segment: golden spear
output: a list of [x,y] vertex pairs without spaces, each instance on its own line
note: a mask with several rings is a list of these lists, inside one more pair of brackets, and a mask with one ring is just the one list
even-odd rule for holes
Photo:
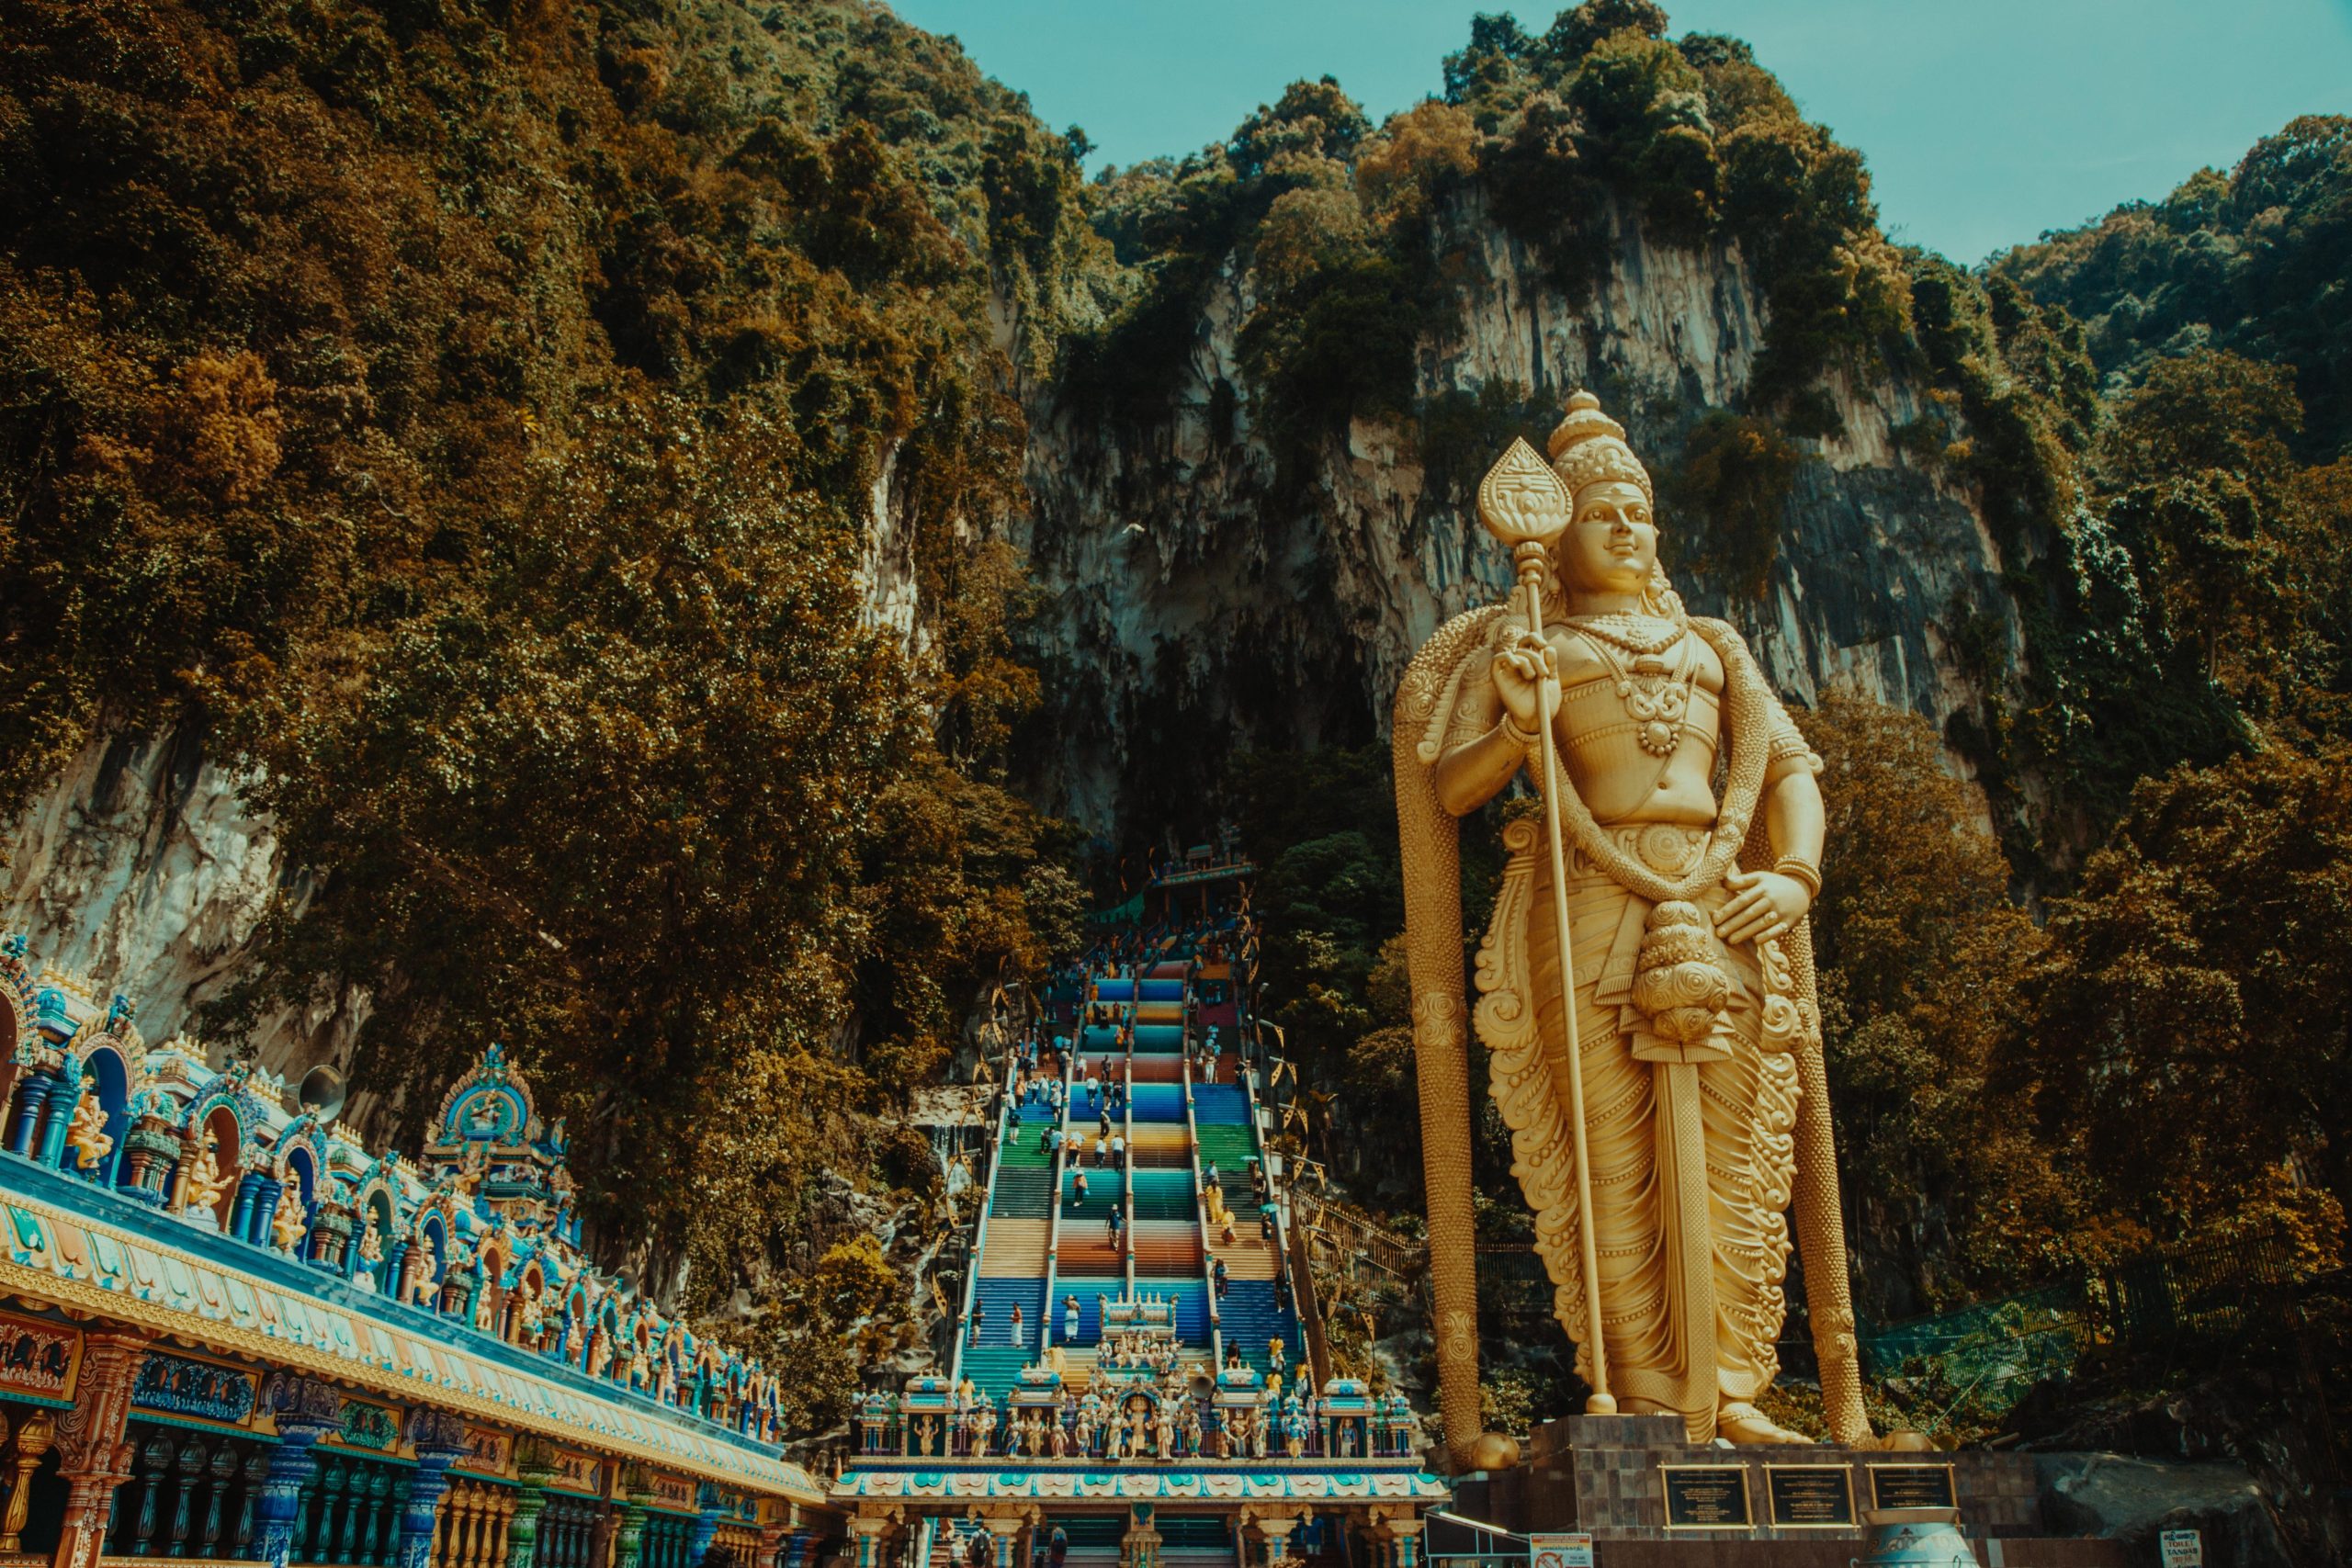
[[[1586,1404],[1589,1415],[1614,1414],[1618,1404],[1611,1393],[1598,1271],[1578,1021],[1574,996],[1574,965],[1558,796],[1561,767],[1553,737],[1560,691],[1556,673],[1547,668],[1537,680],[1539,724],[1532,748],[1539,756],[1553,905],[1559,956],[1560,1001],[1566,1028],[1569,1116],[1572,1122],[1581,1268],[1592,1393]],[[1570,524],[1574,499],[1551,466],[1522,439],[1516,439],[1481,481],[1477,498],[1481,522],[1497,539],[1510,547],[1526,604],[1529,635],[1544,641],[1542,588],[1548,551]]]

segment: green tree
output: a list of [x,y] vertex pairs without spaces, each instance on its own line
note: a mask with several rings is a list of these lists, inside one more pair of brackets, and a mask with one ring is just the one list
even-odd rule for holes
[[2352,1086],[2346,1020],[2352,1017],[2352,967],[2339,936],[2352,919],[2352,762],[2339,745],[2309,756],[2277,747],[2202,770],[2181,768],[2143,783],[2110,840],[2087,861],[2078,894],[2052,907],[2049,946],[2024,981],[2025,1009],[2005,1048],[2011,1074],[2030,1087],[2043,1135],[2099,1200],[2165,1240],[2231,1220],[2256,1202],[2340,1205],[2352,1185],[2352,1148],[2344,1138],[2341,1108]]
[[2064,1264],[2068,1198],[2048,1169],[2021,1101],[1992,1091],[1993,1053],[2017,1017],[2016,983],[2041,945],[2032,921],[2008,897],[2009,869],[1967,787],[1949,773],[1935,732],[1917,716],[1850,695],[1830,694],[1803,725],[1823,759],[1828,831],[1824,893],[1813,914],[1827,1061],[1849,1223],[1857,1228],[1869,1316],[1901,1316],[2048,1275]]

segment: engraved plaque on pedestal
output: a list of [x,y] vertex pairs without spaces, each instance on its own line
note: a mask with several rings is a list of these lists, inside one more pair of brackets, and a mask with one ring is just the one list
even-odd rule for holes
[[1954,1468],[1951,1463],[1925,1463],[1917,1464],[1873,1464],[1869,1466],[1873,1507],[1879,1509],[1934,1507],[1950,1508],[1957,1506]]
[[1663,1465],[1659,1468],[1663,1484],[1668,1529],[1747,1529],[1753,1528],[1745,1465]]
[[1776,1528],[1806,1529],[1847,1529],[1856,1524],[1850,1466],[1828,1464],[1807,1465],[1767,1465],[1765,1469],[1770,1524]]

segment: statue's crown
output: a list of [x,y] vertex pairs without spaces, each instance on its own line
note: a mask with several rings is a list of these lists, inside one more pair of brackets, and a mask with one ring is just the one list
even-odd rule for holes
[[1581,389],[1571,395],[1566,414],[1551,434],[1546,445],[1555,470],[1572,495],[1589,484],[1619,479],[1634,485],[1655,504],[1654,488],[1649,475],[1624,440],[1624,427],[1601,412],[1598,397]]

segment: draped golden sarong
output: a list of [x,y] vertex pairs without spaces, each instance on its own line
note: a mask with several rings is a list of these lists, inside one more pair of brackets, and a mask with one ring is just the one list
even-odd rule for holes
[[[1785,965],[1773,952],[1773,986],[1754,947],[1713,947],[1732,993],[1710,1038],[1685,1047],[1650,1033],[1630,997],[1649,904],[1571,856],[1568,892],[1598,1256],[1611,1386],[1621,1397],[1684,1415],[1695,1441],[1711,1439],[1720,1404],[1754,1400],[1775,1378],[1789,1236],[1784,1216],[1794,1164],[1792,1136],[1798,1089]],[[1515,1170],[1536,1217],[1537,1247],[1555,1286],[1555,1312],[1578,1347],[1578,1368],[1590,1376],[1566,1097],[1566,1043],[1548,866],[1534,823],[1521,821],[1506,831],[1511,856],[1479,962],[1477,1032],[1493,1055],[1492,1089],[1514,1139]],[[1620,845],[1662,874],[1676,875],[1694,864],[1706,839],[1702,830],[1654,826],[1611,829]],[[1712,915],[1730,895],[1720,884],[1693,900]]]

